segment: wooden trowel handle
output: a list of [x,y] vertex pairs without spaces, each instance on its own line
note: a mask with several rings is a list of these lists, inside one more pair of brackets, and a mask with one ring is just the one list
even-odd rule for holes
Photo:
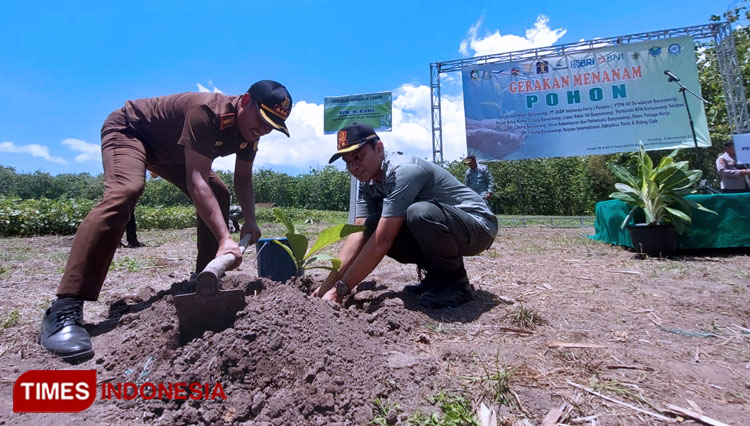
[[[228,253],[212,260],[199,275],[198,281],[201,282],[201,276],[211,275],[211,281],[215,282],[217,287],[219,278],[227,269],[227,268],[234,264],[235,258],[232,254]],[[247,233],[242,238],[239,243],[241,254],[244,254],[252,237],[252,233]],[[214,291],[219,290],[218,289],[209,289]]]

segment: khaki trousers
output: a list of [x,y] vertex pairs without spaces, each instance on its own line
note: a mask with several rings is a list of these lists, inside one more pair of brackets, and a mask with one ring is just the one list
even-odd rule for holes
[[[105,188],[103,197],[85,218],[77,230],[62,279],[57,291],[57,296],[74,295],[89,300],[97,300],[102,286],[125,227],[145,185],[145,172],[147,168],[176,186],[188,196],[185,165],[166,166],[149,164],[149,157],[145,145],[128,126],[123,111],[119,110],[109,115],[102,128],[102,155]],[[218,248],[218,242],[206,224],[198,216],[197,221],[197,243],[198,253],[195,271],[200,271],[214,258]],[[220,206],[226,223],[230,202],[230,192],[219,176],[212,171],[208,182]]]

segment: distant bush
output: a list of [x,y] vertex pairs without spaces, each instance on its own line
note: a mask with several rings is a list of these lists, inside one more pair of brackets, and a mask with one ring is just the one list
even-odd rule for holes
[[24,236],[54,234],[68,235],[74,233],[83,219],[95,204],[93,200],[51,200],[47,199],[31,200],[22,200],[15,198],[2,198],[0,200],[0,236]]
[[[51,234],[62,235],[74,234],[85,217],[94,206],[96,201],[79,199],[55,200],[46,199],[32,200],[23,200],[16,198],[0,197],[0,237],[17,236],[47,235]],[[135,212],[138,229],[182,229],[196,226],[196,212],[194,206],[150,206],[138,205]],[[296,222],[306,221],[339,222],[346,219],[346,213],[294,208],[285,209],[290,219]],[[276,220],[271,207],[257,207],[256,218],[259,222],[273,222]]]

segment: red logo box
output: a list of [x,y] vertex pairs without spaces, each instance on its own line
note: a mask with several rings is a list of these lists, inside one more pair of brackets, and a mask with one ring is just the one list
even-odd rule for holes
[[90,407],[96,398],[96,370],[29,370],[21,375],[16,381],[13,390],[13,413],[69,413],[80,412]]

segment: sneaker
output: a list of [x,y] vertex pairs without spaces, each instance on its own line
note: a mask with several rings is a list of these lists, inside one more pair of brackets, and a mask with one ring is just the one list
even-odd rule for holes
[[463,273],[458,279],[451,280],[447,282],[443,282],[423,293],[418,299],[418,303],[426,307],[434,309],[439,309],[447,307],[455,307],[471,300],[472,291],[473,289],[464,270]]
[[42,322],[40,334],[40,343],[43,348],[55,355],[60,356],[65,362],[74,363],[83,361],[94,357],[94,352],[90,338],[83,326],[83,300],[73,299],[57,299],[46,312]]
[[424,293],[430,289],[435,283],[435,274],[431,274],[427,269],[417,265],[417,272],[419,280],[420,280],[418,284],[405,285],[403,291],[411,293],[416,295],[420,295]]

